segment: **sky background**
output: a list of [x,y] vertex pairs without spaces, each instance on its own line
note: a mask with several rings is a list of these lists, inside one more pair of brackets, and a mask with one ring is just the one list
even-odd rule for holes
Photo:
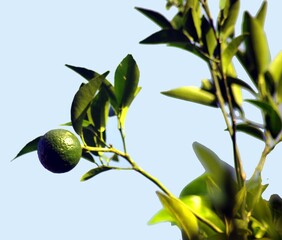
[[[158,188],[135,172],[106,172],[89,181],[81,183],[79,180],[82,175],[93,167],[90,162],[82,160],[74,170],[66,174],[56,175],[45,170],[38,161],[36,152],[28,154],[12,162],[11,160],[27,142],[70,120],[70,106],[74,95],[83,79],[63,65],[68,64],[89,68],[99,72],[110,70],[109,80],[113,80],[113,74],[117,65],[129,53],[133,55],[141,72],[140,84],[143,88],[129,111],[126,127],[128,151],[138,164],[150,173],[160,179],[176,196],[186,184],[202,173],[203,169],[197,160],[191,145],[195,140],[214,150],[223,159],[232,164],[231,143],[228,137],[220,111],[163,96],[161,91],[185,85],[200,85],[200,80],[210,76],[206,65],[190,53],[160,45],[140,45],[138,42],[160,28],[133,8],[137,6],[157,10],[170,18],[175,11],[165,11],[165,0],[137,0],[108,1],[84,0],[80,1],[52,0],[45,1],[25,0],[1,1],[0,14],[1,35],[0,44],[1,111],[2,155],[0,163],[0,184],[1,188],[0,207],[1,239],[15,240],[22,239],[37,240],[118,239],[129,240],[160,239],[165,240],[180,239],[179,230],[167,223],[151,226],[146,225],[148,221],[161,207],[155,192]],[[273,58],[282,48],[281,21],[281,11],[282,3],[278,1],[269,1],[268,14],[265,27]],[[272,193],[282,194],[281,186],[282,146],[278,146],[270,155],[263,172],[263,183],[270,184],[264,195],[267,199]],[[239,145],[246,173],[250,176],[259,159],[263,144],[252,138],[239,133]],[[114,119],[110,119],[109,126],[112,131],[109,135],[109,141],[116,146],[121,146]],[[248,9],[254,15],[262,1],[254,0],[242,4],[242,9]],[[250,115],[260,121],[258,110],[250,109]],[[213,9],[217,11],[218,1],[209,1]],[[246,78],[244,71],[240,68],[237,74],[242,78]]]

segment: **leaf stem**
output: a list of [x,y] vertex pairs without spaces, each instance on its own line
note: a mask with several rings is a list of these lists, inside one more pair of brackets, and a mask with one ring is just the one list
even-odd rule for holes
[[[97,147],[83,146],[83,148],[89,151],[102,152],[109,152],[114,153],[124,158],[132,167],[131,171],[132,170],[133,170],[139,173],[145,177],[153,183],[158,187],[166,194],[169,196],[173,196],[173,194],[156,178],[147,172],[137,165],[135,161],[130,157],[130,155],[117,149],[112,147],[106,148]],[[127,170],[129,170],[128,167]]]

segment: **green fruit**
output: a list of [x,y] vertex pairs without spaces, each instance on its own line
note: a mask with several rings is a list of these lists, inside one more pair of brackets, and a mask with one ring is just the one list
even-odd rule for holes
[[69,131],[62,129],[55,129],[49,131],[40,139],[37,147],[37,151],[39,159],[42,165],[48,170],[54,173],[64,173],[69,171],[73,169],[78,163],[80,159],[82,154],[82,150],[80,142],[74,134]]

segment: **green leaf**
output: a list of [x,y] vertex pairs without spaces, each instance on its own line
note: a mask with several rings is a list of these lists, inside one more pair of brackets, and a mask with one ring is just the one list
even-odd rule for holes
[[82,85],[76,93],[73,100],[71,107],[71,120],[73,127],[77,134],[81,135],[82,133],[82,125],[87,111],[91,105],[96,93],[99,89],[103,81],[109,72],[107,72],[102,75],[100,75],[92,79],[86,84]]
[[247,12],[244,15],[244,21],[243,26],[245,26],[245,32],[249,34],[245,41],[246,45],[246,51],[249,51],[250,56],[250,60],[254,61],[255,65],[255,68],[257,76],[264,73],[267,69],[270,62],[270,51],[269,49],[267,40],[266,35],[263,28],[257,19],[253,17]]
[[202,39],[204,47],[206,51],[210,57],[213,56],[215,50],[217,46],[217,40],[214,32],[212,27],[209,22],[204,15],[202,18],[201,32],[202,30]]
[[256,15],[256,18],[262,27],[264,27],[265,20],[267,11],[267,1],[264,1],[261,6],[259,10]]
[[[96,72],[95,71],[80,67],[77,67],[69,65],[66,64],[66,66],[74,71],[80,75],[88,81],[98,76],[100,76],[100,74]],[[115,95],[115,91],[113,85],[106,79],[105,78],[102,84],[102,89],[103,87],[106,91],[110,99],[111,104],[116,111],[117,111],[118,107],[117,104],[117,100]]]
[[221,233],[225,232],[225,226],[223,222],[213,210],[212,211],[213,207],[211,203],[209,198],[204,196],[199,196],[191,195],[185,197],[181,199],[188,207],[193,214],[199,219],[205,223],[217,232]]
[[172,28],[171,24],[170,23],[164,16],[159,13],[148,9],[140,8],[136,7],[135,9],[136,9],[147,17],[154,22],[159,26],[164,29],[168,28]]
[[247,90],[255,96],[257,95],[256,93],[249,84],[242,80],[241,79],[228,76],[227,77],[228,82],[231,86],[233,85],[237,85]]
[[94,157],[91,155],[93,154],[91,154],[87,151],[83,150],[82,153],[82,158],[83,158],[93,163],[95,163]]
[[198,222],[196,217],[183,202],[179,199],[172,196],[168,196],[159,192],[157,192],[157,194],[161,202],[164,207],[170,214],[173,218],[178,226],[186,235],[189,239],[199,239],[198,234]]
[[193,148],[198,158],[205,169],[207,173],[209,173],[215,175],[222,175],[222,172],[225,171],[234,171],[234,168],[232,167],[227,163],[223,161],[212,151],[203,145],[197,142],[194,142],[193,144]]
[[245,39],[246,35],[240,35],[232,40],[224,50],[222,54],[222,61],[223,69],[224,73],[226,73],[230,63],[234,55],[237,53],[238,49],[238,48],[243,41]]
[[103,87],[95,97],[92,103],[91,108],[91,116],[94,123],[95,129],[96,129],[101,133],[105,131],[106,130],[106,126],[109,113],[109,99],[107,94]]
[[268,103],[264,101],[256,100],[244,100],[260,108],[266,115],[265,114],[265,119],[266,129],[270,131],[271,134],[274,139],[278,136],[282,129],[282,122],[279,111]]
[[263,191],[263,187],[262,182],[261,175],[260,173],[256,173],[246,182],[247,196],[247,202],[248,210],[251,212],[261,197]]
[[127,55],[122,61],[117,68],[115,72],[115,84],[114,86],[117,99],[118,105],[120,108],[125,107],[129,107],[132,101],[136,95],[136,90],[138,89],[139,75],[140,75],[138,67],[135,61],[132,56],[133,55]]
[[11,160],[13,160],[23,155],[27,153],[29,153],[37,150],[37,146],[39,141],[41,137],[42,136],[40,136],[36,138],[26,144],[14,158],[14,159]]
[[206,182],[207,184],[207,179],[209,178],[209,174],[207,173],[205,173],[195,179],[191,182],[186,185],[183,189],[180,194],[180,198],[183,198],[189,195],[196,195],[200,196],[201,195],[206,195],[207,193],[207,187]]
[[194,42],[199,42],[201,38],[201,21],[200,17],[197,12],[194,8],[190,8],[186,14],[185,17],[184,27],[185,29],[189,34],[192,38]]
[[89,81],[90,80],[100,75],[96,72],[95,71],[80,67],[78,67],[66,64],[65,66],[69,68],[77,73],[87,80]]
[[265,138],[263,133],[259,128],[252,126],[248,124],[237,124],[236,129],[238,131],[243,132],[252,136],[262,141],[265,141]]
[[174,89],[167,91],[162,92],[162,94],[163,94],[170,97],[177,98],[182,100],[189,101],[205,105],[213,107],[217,107],[217,103],[215,95],[211,94],[213,93],[208,92],[196,87],[190,86],[185,86],[183,87],[182,87]]
[[229,8],[228,9],[228,10],[226,9],[222,11],[228,11],[227,17],[224,20],[222,24],[221,22],[221,32],[220,32],[224,40],[234,33],[234,30],[238,15],[240,7],[240,2],[239,0],[235,0],[233,1],[229,1],[232,2],[231,5],[227,4],[224,6]]
[[171,222],[172,224],[176,224],[175,220],[174,219],[169,212],[165,209],[162,209],[156,213],[149,221],[148,224],[151,225],[164,222]]
[[101,173],[106,171],[114,169],[111,167],[105,166],[101,166],[90,170],[81,177],[80,181],[85,181],[90,179]]
[[165,30],[161,30],[151,35],[145,39],[140,42],[142,44],[159,44],[178,43],[185,43],[189,42],[189,40],[181,31],[172,29],[163,29]]
[[[277,103],[281,105],[282,103],[282,78],[281,78],[278,83],[277,86]],[[280,109],[281,118],[282,117],[282,113]],[[281,109],[281,106],[280,107]]]
[[275,84],[275,91],[277,95],[277,101],[278,103],[282,102],[282,67],[281,69],[282,63],[282,51],[279,52],[279,53],[270,64],[267,73],[271,75],[271,79]]

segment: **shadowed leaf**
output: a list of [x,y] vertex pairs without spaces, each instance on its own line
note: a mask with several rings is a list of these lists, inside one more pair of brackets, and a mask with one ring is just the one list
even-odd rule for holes
[[86,84],[82,85],[75,95],[71,106],[71,120],[73,127],[77,134],[81,135],[82,131],[82,126],[86,113],[90,106],[94,98],[96,93],[100,87],[103,81],[109,72],[104,73],[106,74],[100,75],[92,79]]
[[264,135],[262,131],[260,129],[253,126],[251,126],[247,124],[239,124],[236,126],[236,130],[242,132],[243,132],[252,136],[262,141],[264,141]]
[[189,42],[189,39],[180,31],[172,29],[163,29],[165,30],[161,30],[151,35],[145,39],[140,42],[142,44],[160,44],[179,43],[184,43]]
[[27,153],[29,153],[37,150],[37,146],[39,141],[41,137],[42,136],[40,136],[36,138],[25,145],[16,156],[13,160]]
[[86,173],[81,177],[80,181],[85,181],[90,179],[103,172],[113,169],[112,167],[105,166],[102,166],[92,169]]
[[150,19],[162,28],[164,29],[168,28],[172,28],[171,24],[170,23],[164,16],[159,13],[148,9],[140,8],[136,7],[136,9]]

